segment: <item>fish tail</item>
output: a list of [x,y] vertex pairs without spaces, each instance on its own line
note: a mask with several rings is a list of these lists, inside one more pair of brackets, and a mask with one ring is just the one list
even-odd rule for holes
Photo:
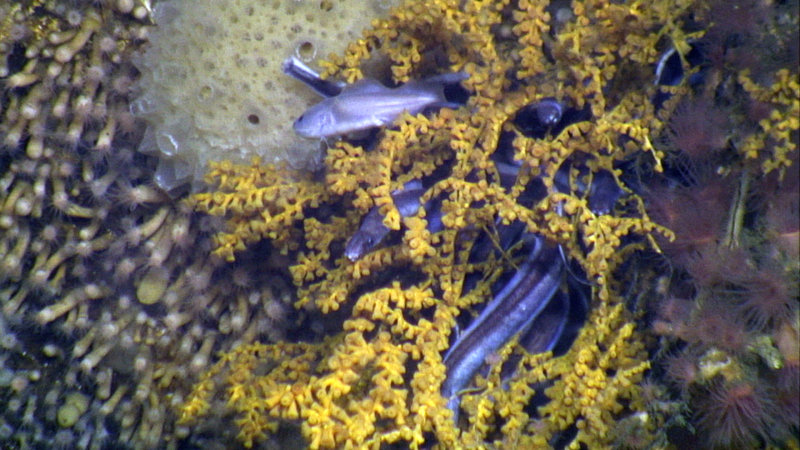
[[429,106],[433,108],[447,108],[456,109],[464,105],[462,103],[451,101],[446,98],[445,89],[448,85],[454,85],[468,78],[470,76],[465,72],[454,72],[450,73],[446,73],[433,76],[420,81],[419,83],[425,85],[427,89],[428,89],[435,94],[438,100]]
[[338,95],[344,87],[344,83],[339,83],[329,80],[323,80],[319,74],[305,64],[295,56],[291,56],[282,63],[281,69],[284,73],[300,81],[308,86],[317,93],[324,97],[330,97]]

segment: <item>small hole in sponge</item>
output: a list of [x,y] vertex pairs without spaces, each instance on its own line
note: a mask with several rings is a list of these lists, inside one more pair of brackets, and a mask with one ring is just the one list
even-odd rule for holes
[[306,62],[310,61],[314,59],[316,53],[316,49],[313,43],[306,41],[297,46],[296,51],[297,56],[302,60]]
[[258,115],[254,114],[250,114],[247,118],[248,122],[254,125],[256,125],[260,123],[260,119]]
[[205,85],[200,88],[199,94],[198,96],[201,101],[206,101],[210,99],[213,95],[213,88],[207,85]]

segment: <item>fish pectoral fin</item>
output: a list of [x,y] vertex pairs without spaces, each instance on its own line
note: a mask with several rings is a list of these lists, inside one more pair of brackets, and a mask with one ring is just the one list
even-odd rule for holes
[[381,127],[386,126],[392,124],[397,117],[383,117],[379,115],[371,115],[364,121],[370,124],[370,126],[375,127]]
[[347,138],[351,140],[361,140],[368,139],[374,127],[370,127],[364,129],[354,130],[351,132],[346,133]]

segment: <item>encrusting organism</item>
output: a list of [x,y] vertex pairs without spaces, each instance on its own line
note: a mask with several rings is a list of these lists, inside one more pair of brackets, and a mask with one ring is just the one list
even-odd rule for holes
[[343,51],[348,42],[358,38],[362,29],[397,0],[360,0],[312,1],[280,0],[267,2],[256,0],[225,2],[213,0],[162,0],[154,3],[151,18],[155,25],[149,32],[148,43],[134,61],[142,76],[136,82],[137,94],[131,103],[131,111],[147,123],[147,130],[137,149],[160,158],[153,179],[163,189],[178,193],[187,184],[199,186],[209,161],[228,160],[245,164],[255,155],[268,163],[284,162],[295,168],[318,168],[321,159],[319,142],[301,138],[292,132],[292,120],[315,101],[314,93],[300,88],[300,83],[281,74],[281,62],[291,55],[301,62],[311,65],[317,57]]

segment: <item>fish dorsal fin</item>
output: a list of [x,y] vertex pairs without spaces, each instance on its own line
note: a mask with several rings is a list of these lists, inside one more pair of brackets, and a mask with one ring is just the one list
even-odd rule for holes
[[376,80],[369,78],[366,78],[359,80],[345,88],[345,92],[351,93],[362,94],[381,93],[385,92],[390,88],[388,88]]

